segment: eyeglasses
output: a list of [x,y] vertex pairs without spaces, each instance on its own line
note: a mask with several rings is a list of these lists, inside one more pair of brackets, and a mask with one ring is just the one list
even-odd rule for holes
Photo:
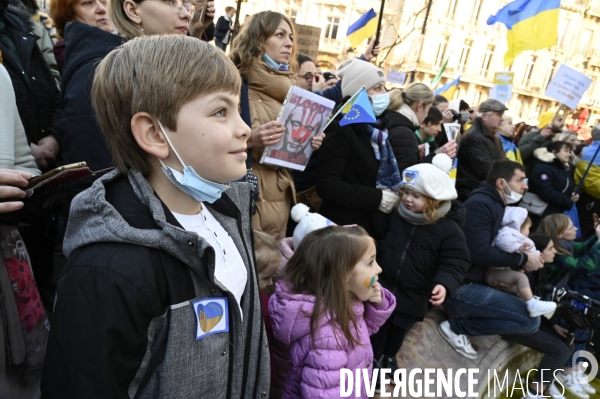
[[307,74],[302,75],[298,75],[298,77],[301,77],[308,81],[312,81],[314,74],[310,72],[305,73]]
[[169,5],[174,13],[179,14],[182,10],[184,8],[188,11],[190,11],[191,7],[191,2],[184,1],[178,0],[166,0]]

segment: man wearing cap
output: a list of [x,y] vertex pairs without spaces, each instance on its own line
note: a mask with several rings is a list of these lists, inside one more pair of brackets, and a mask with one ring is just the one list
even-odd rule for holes
[[539,148],[546,147],[552,143],[554,135],[557,133],[561,133],[564,126],[564,118],[560,116],[555,117],[555,111],[548,111],[543,113],[539,117],[539,126],[541,130],[530,132],[524,135],[520,141],[519,148],[523,162],[526,168],[526,173],[529,177],[533,169],[534,151]]
[[494,99],[490,99],[483,102],[479,107],[480,114],[473,122],[472,128],[467,131],[460,144],[458,154],[457,189],[460,201],[464,201],[468,198],[471,192],[478,187],[482,181],[484,181],[490,168],[495,161],[505,159],[505,154],[501,143],[496,133],[502,121],[503,114],[507,109],[503,103]]

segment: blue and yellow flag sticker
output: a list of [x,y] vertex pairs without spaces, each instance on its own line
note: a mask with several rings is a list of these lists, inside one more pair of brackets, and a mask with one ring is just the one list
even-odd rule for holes
[[206,298],[197,300],[192,303],[196,319],[197,328],[196,335],[196,340],[198,340],[212,334],[220,333],[229,331],[228,305],[228,301],[226,297],[216,297],[214,298]]

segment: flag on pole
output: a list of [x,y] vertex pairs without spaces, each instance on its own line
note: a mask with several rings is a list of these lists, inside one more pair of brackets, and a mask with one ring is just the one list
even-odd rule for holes
[[444,72],[446,68],[447,64],[449,60],[449,56],[443,64],[440,71],[438,73],[434,78],[431,83],[430,87],[433,89],[436,87],[442,77],[442,75]]
[[443,86],[436,90],[434,92],[435,95],[441,95],[447,99],[448,100],[454,99],[453,98],[455,93],[459,85],[460,81],[462,75],[452,81]]
[[356,48],[359,45],[366,39],[372,37],[376,33],[377,29],[377,15],[372,8],[368,11],[349,27],[347,31],[347,38],[350,43],[352,48]]
[[517,55],[527,50],[536,50],[550,47],[556,45],[558,41],[558,22],[560,6],[560,0],[517,0],[508,4],[497,12],[498,13],[489,17],[487,21],[488,26],[497,23],[504,23],[508,29],[507,34],[508,49],[504,58],[504,62],[505,66],[510,66]]
[[342,111],[345,115],[340,121],[339,125],[344,126],[349,124],[362,123],[376,123],[376,118],[373,112],[372,107],[365,88],[362,88],[356,96],[354,96],[354,100],[350,102],[350,101],[343,107]]

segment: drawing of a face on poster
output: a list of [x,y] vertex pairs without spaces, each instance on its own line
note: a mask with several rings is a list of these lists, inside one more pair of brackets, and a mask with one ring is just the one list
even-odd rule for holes
[[283,137],[283,150],[294,154],[299,154],[304,153],[306,149],[311,143],[311,139],[317,130],[318,132],[324,121],[324,115],[314,110],[309,107],[297,106],[292,111],[285,120],[285,133]]

